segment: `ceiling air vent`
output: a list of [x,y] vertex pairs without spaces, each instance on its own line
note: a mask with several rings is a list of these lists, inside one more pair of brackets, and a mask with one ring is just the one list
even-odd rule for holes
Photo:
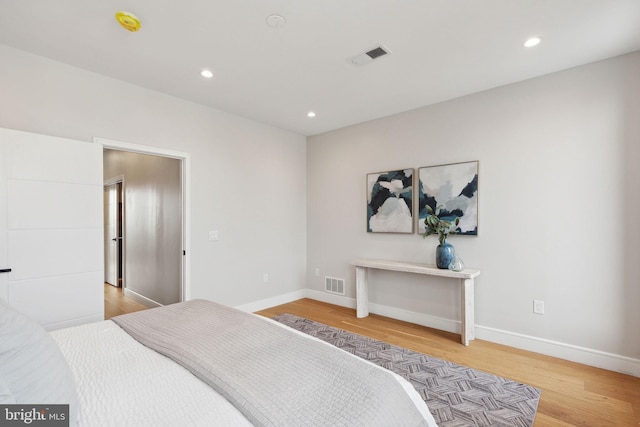
[[357,65],[363,65],[372,61],[373,60],[385,55],[389,54],[391,52],[385,47],[381,45],[364,53],[358,55],[352,58],[351,62]]

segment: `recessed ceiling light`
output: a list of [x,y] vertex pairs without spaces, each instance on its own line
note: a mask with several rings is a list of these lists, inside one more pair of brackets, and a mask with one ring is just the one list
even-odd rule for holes
[[524,42],[524,46],[527,47],[532,47],[536,46],[541,43],[541,38],[536,36],[532,37],[531,37]]
[[207,69],[203,69],[200,74],[202,75],[200,76],[207,78],[211,78],[213,77],[213,73],[212,71]]
[[279,29],[285,26],[286,22],[285,18],[281,16],[276,14],[272,14],[267,17],[266,20],[267,25],[275,29]]
[[307,113],[307,117],[309,118],[313,118],[316,117],[316,113],[314,111],[310,111]]

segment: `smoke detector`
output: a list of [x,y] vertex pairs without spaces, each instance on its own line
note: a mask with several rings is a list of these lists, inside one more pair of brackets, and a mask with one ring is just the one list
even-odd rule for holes
[[389,49],[382,45],[380,45],[368,51],[355,56],[351,58],[351,62],[356,65],[363,65],[368,63],[378,58],[391,53]]
[[115,16],[119,24],[128,31],[135,32],[139,30],[141,25],[140,20],[133,14],[128,12],[122,11],[118,11]]

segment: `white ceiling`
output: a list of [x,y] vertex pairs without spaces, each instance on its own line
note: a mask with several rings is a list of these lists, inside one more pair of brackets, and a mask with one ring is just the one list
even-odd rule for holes
[[[629,52],[640,50],[640,0],[189,0],[180,2],[167,0],[0,0],[0,43],[95,72],[306,135],[320,133]],[[363,66],[353,65],[349,59],[382,43],[393,53]],[[135,34],[122,29],[114,18],[118,9],[134,13],[142,22],[141,30]],[[273,29],[265,23],[270,14],[279,14],[288,21],[283,28]],[[531,35],[540,35],[544,41],[533,49],[521,45]],[[216,76],[207,81],[198,74],[202,68],[210,68]],[[309,109],[318,113],[315,119],[305,117]]]

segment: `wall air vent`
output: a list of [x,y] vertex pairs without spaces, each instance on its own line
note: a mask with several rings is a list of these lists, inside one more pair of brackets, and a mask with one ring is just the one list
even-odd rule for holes
[[375,59],[388,54],[391,53],[385,46],[381,45],[375,48],[351,58],[351,63],[358,65],[363,65],[368,63]]
[[345,295],[345,283],[344,279],[337,278],[325,276],[325,291],[329,293],[341,295]]

